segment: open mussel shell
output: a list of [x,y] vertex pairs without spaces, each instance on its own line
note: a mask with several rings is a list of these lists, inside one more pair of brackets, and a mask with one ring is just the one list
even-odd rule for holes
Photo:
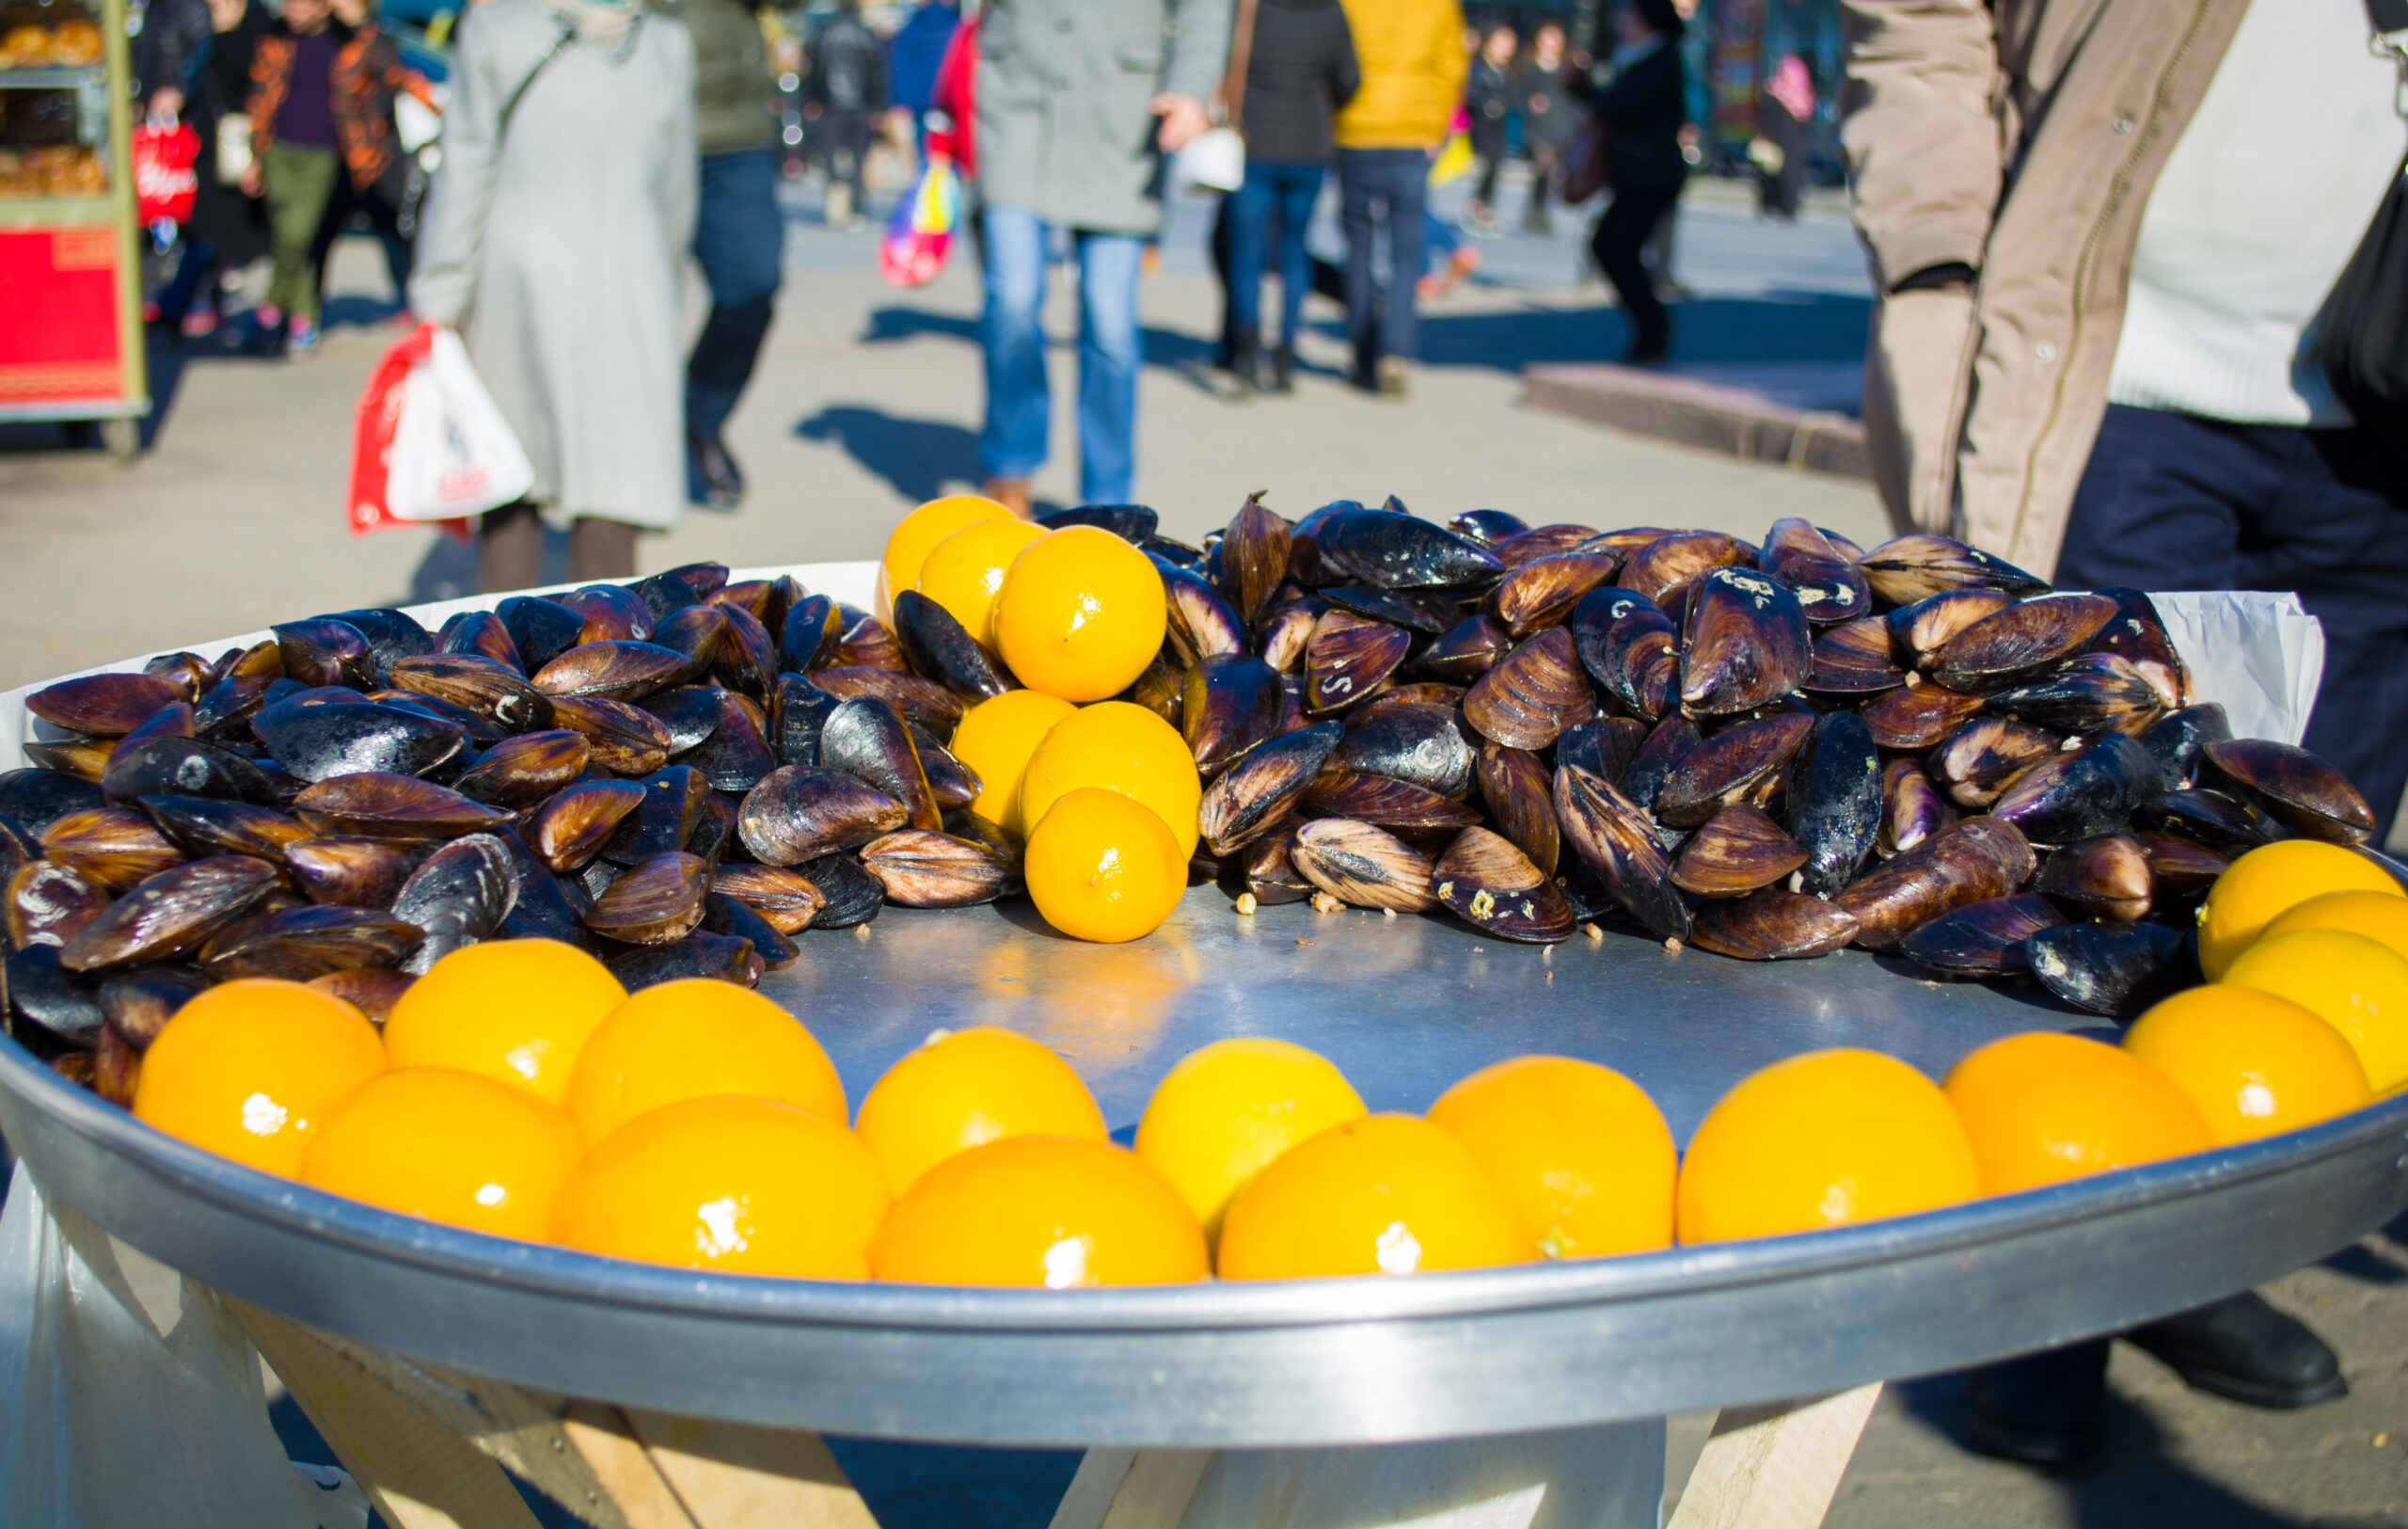
[[1688,749],[1662,783],[1654,803],[1656,817],[1669,827],[1694,827],[1704,822],[1725,804],[1744,799],[1775,780],[1814,727],[1816,718],[1804,712],[1782,712],[1732,725]]
[[2209,742],[2202,750],[2214,773],[2266,815],[2295,834],[2342,845],[2360,845],[2372,837],[2377,820],[2366,799],[2339,772],[2305,749],[2267,740],[2248,739]]
[[24,705],[34,715],[71,732],[96,738],[116,738],[126,734],[165,707],[189,699],[182,686],[166,677],[139,673],[112,673],[87,676],[55,683],[27,694]]
[[1208,780],[1280,731],[1286,709],[1280,675],[1261,661],[1242,653],[1217,655],[1204,659],[1187,670],[1182,683],[1181,731],[1195,757],[1199,775]]
[[444,845],[414,870],[395,898],[390,910],[394,917],[421,931],[424,936],[405,961],[406,969],[421,975],[449,951],[483,939],[499,931],[517,902],[520,881],[507,848],[493,835],[475,833]]
[[1863,617],[1871,606],[1870,589],[1852,559],[1812,523],[1797,517],[1775,519],[1758,554],[1760,566],[1795,593],[1808,620],[1821,627]]
[[1286,576],[1292,537],[1289,522],[1260,503],[1259,495],[1251,495],[1230,522],[1219,545],[1220,586],[1241,620],[1252,624],[1264,611]]
[[1443,681],[1468,684],[1476,681],[1511,649],[1513,638],[1502,622],[1491,615],[1481,613],[1464,619],[1434,639],[1416,661],[1416,672]]
[[2034,893],[1988,900],[1955,908],[1918,926],[1899,941],[1898,952],[1926,969],[1955,978],[1988,978],[2018,975],[2029,969],[2027,942],[2035,933],[2068,924],[2067,916],[2048,898]]
[[1993,711],[2066,733],[2087,734],[2112,730],[2138,735],[2160,715],[2163,704],[2156,689],[2127,661],[2114,654],[2091,653],[2072,659],[2039,681],[1991,695],[1988,704]]
[[1854,943],[1875,950],[1891,950],[1912,930],[1942,915],[1975,902],[2012,896],[2029,881],[2036,863],[2032,845],[2012,823],[1988,816],[1955,822],[1875,868],[1830,899],[1834,904],[1857,918],[1860,928]]
[[1218,776],[1205,788],[1199,809],[1199,825],[1203,842],[1214,854],[1231,854],[1278,823],[1313,783],[1342,736],[1342,725],[1331,720],[1280,735],[1256,748]]
[[86,926],[61,948],[60,961],[68,971],[82,972],[141,962],[166,960],[198,948],[212,935],[245,916],[275,888],[277,877],[273,866],[248,856],[216,856],[170,868],[139,884]]
[[1929,655],[1923,667],[1932,680],[1962,693],[1986,693],[2033,681],[2066,661],[2082,653],[2119,610],[2115,599],[2093,594],[2061,594],[2012,604],[1956,632]]
[[193,965],[178,963],[167,963],[113,970],[99,982],[98,1000],[107,1025],[137,1053],[145,1052],[182,1006],[211,985],[211,980]]
[[1876,850],[1886,857],[1912,849],[1957,820],[1961,817],[1918,760],[1897,756],[1882,765],[1882,807]]
[[2272,836],[2268,829],[2242,802],[2215,789],[2198,787],[2162,792],[2143,803],[2133,815],[2133,822],[2138,828],[2171,832],[2235,857],[2267,841]]
[[1783,880],[1806,863],[1808,853],[1762,809],[1742,801],[1721,808],[1689,838],[1671,866],[1671,880],[1680,889],[1708,898],[1735,897]]
[[277,765],[296,779],[314,782],[368,771],[413,776],[434,769],[460,753],[467,741],[458,726],[397,708],[361,702],[317,704],[289,701],[262,708],[252,719],[252,728]]
[[1597,697],[1576,655],[1571,633],[1555,626],[1528,640],[1490,669],[1465,694],[1463,704],[1464,717],[1480,734],[1508,747],[1536,750],[1549,746],[1565,727],[1597,715]]
[[882,700],[899,716],[927,728],[941,739],[949,739],[964,712],[959,700],[939,684],[907,673],[874,668],[839,666],[815,672],[810,677],[821,689],[842,700],[864,697]]
[[1244,653],[1246,649],[1244,624],[1239,613],[1212,584],[1191,569],[1156,562],[1156,566],[1164,586],[1166,605],[1166,642],[1182,665],[1193,666],[1202,659],[1217,655]]
[[888,900],[906,907],[931,908],[961,907],[988,902],[1020,889],[1020,876],[1011,862],[990,847],[941,832],[907,829],[885,835],[861,848],[861,866],[882,884]]
[[698,930],[680,939],[617,950],[605,959],[605,966],[630,994],[664,982],[692,979],[709,979],[749,988],[758,983],[767,964],[748,940]]
[[60,947],[71,941],[111,906],[111,893],[63,863],[48,860],[32,860],[22,865],[8,877],[6,886],[6,926],[9,945],[19,948],[42,944]]
[[[481,611],[460,612],[447,621],[437,638],[436,651],[441,654],[470,656],[486,659],[520,675],[527,671],[508,627],[496,613]],[[408,688],[394,672],[397,663],[387,664],[387,683],[396,688]]]
[[2150,597],[2142,591],[2127,587],[2113,587],[2095,592],[2100,597],[2112,598],[2117,603],[2117,613],[2094,639],[2090,650],[2124,658],[2157,693],[2162,706],[2169,710],[2189,707],[2193,701],[2189,673]]
[[[101,790],[112,803],[129,803],[145,796],[170,795],[221,799],[271,807],[280,804],[277,788],[256,763],[230,750],[195,738],[158,737],[115,751],[100,782]],[[20,821],[31,820],[19,813]]]
[[1319,618],[1306,650],[1307,682],[1306,702],[1308,712],[1322,715],[1359,704],[1386,685],[1411,647],[1411,636],[1404,629],[1334,608]]
[[1596,683],[1639,717],[1653,720],[1673,707],[1679,674],[1678,628],[1651,599],[1625,587],[1608,585],[1592,590],[1576,604],[1568,624],[1580,662]]
[[[941,831],[942,809],[920,761],[911,731],[895,709],[876,696],[856,696],[843,702],[829,715],[822,728],[818,750],[822,768],[848,772],[902,805],[909,827]],[[850,847],[832,843],[827,849]]]
[[269,978],[305,982],[334,972],[396,966],[422,941],[425,932],[414,923],[381,911],[353,907],[310,905],[255,915],[214,936],[198,952],[199,964],[214,980]]
[[1893,605],[1908,605],[1946,591],[1967,588],[1997,589],[2016,597],[2042,593],[2049,588],[2047,581],[1956,539],[1932,534],[1915,534],[1897,537],[1867,551],[1857,565],[1877,597]]
[[662,689],[691,682],[708,669],[709,655],[701,660],[649,642],[627,640],[587,641],[562,653],[531,677],[535,689],[553,699],[597,699],[632,703]]
[[1476,760],[1474,741],[1453,708],[1419,705],[1382,705],[1352,714],[1343,739],[1329,757],[1328,768],[1378,775],[1417,785],[1445,797],[1460,800],[1472,788]]
[[1740,898],[1712,900],[1696,908],[1689,935],[1692,944],[1718,954],[1743,960],[1766,961],[1814,958],[1833,952],[1855,940],[1859,926],[1851,914],[1819,898],[1769,885]]
[[2169,788],[2181,788],[2194,784],[2204,760],[2205,745],[2231,739],[2229,720],[2221,703],[2206,703],[2176,709],[2156,720],[2139,737],[2157,761]]
[[1976,811],[1987,809],[2020,774],[2061,753],[2065,741],[2062,735],[2004,717],[1977,717],[1944,740],[1928,757],[1929,772],[1958,806]]
[[1491,551],[1435,523],[1408,515],[1358,507],[1332,514],[1316,526],[1312,535],[1322,563],[1367,584],[1385,589],[1452,588],[1487,583],[1503,572],[1503,565]]
[[59,947],[40,945],[17,948],[7,956],[5,969],[10,1034],[44,1058],[54,1057],[62,1046],[87,1050],[97,1043],[106,1017],[98,998],[98,982],[63,966]]
[[375,662],[364,633],[349,623],[330,618],[316,618],[273,627],[284,677],[306,686],[347,686],[354,689],[370,689],[375,681]]
[[1259,656],[1275,670],[1284,674],[1296,671],[1305,661],[1309,641],[1322,614],[1329,608],[1325,602],[1310,598],[1296,598],[1280,604],[1259,620],[1255,645]]
[[796,868],[748,864],[721,867],[715,877],[713,894],[744,904],[779,934],[789,935],[810,929],[827,900],[816,884]]
[[[1756,549],[1721,532],[1670,532],[1648,540],[1629,551],[1619,574],[1621,585],[1659,605],[1717,567],[1755,567]],[[1604,550],[1593,541],[1585,545],[1593,550]]]
[[797,865],[861,845],[907,825],[909,815],[903,804],[848,772],[832,768],[786,766],[772,772],[748,792],[738,811],[738,836],[755,859],[771,866]]
[[1490,549],[1529,529],[1527,522],[1506,511],[1483,508],[1465,512],[1450,518],[1447,527],[1465,538]]
[[972,706],[1013,688],[1011,680],[975,638],[941,604],[915,591],[906,590],[895,593],[893,605],[895,635],[915,672],[941,684]]
[[558,726],[580,733],[588,741],[590,768],[610,774],[627,776],[645,775],[660,769],[671,754],[672,738],[666,725],[657,718],[627,703],[598,698],[562,699],[554,701],[554,721]]
[[1985,698],[1920,680],[1918,676],[1913,681],[1885,693],[1862,708],[1861,714],[1877,743],[1886,750],[1920,752],[1935,746],[1984,709]]
[[2180,929],[2145,922],[2120,925],[2073,924],[2035,932],[2025,942],[2023,953],[2029,971],[2050,993],[2077,1009],[2122,1019],[2134,1019],[2161,999],[2198,984],[2202,979],[2193,934]]
[[485,718],[508,732],[538,730],[553,725],[553,698],[533,684],[515,664],[480,653],[449,653],[407,659],[389,666],[386,675],[390,687],[441,701]]
[[1882,618],[1870,616],[1828,628],[1815,636],[1804,689],[1819,695],[1844,697],[1881,694],[1906,683],[1906,673],[1897,661],[1891,629]]
[[1993,817],[2014,823],[2036,845],[2064,845],[2098,835],[2119,833],[2130,827],[2134,810],[2162,790],[2162,780],[2155,761],[2136,740],[2120,733],[2105,733],[2084,741],[2080,748],[2059,753],[2018,776],[1990,806]]
[[103,808],[65,816],[42,833],[40,846],[47,859],[73,869],[93,885],[112,895],[123,892],[150,876],[182,863],[188,857],[145,813],[124,808]]
[[1497,832],[1518,848],[1543,877],[1553,877],[1560,856],[1560,836],[1552,802],[1552,774],[1534,753],[1506,748],[1484,739],[1477,756],[1476,775],[1481,792]]
[[1358,772],[1325,767],[1303,795],[1298,810],[1307,818],[1349,819],[1396,829],[1450,829],[1476,823],[1481,816],[1478,810],[1413,783]]
[[704,897],[710,888],[710,868],[703,859],[683,852],[671,852],[632,868],[613,881],[582,915],[588,928],[608,938],[630,944],[662,944],[680,939],[694,931],[702,920]]
[[795,868],[822,897],[822,906],[813,924],[817,929],[848,929],[874,920],[884,904],[883,885],[848,854],[827,854]]
[[2035,888],[2088,916],[2117,922],[2134,922],[2149,913],[2154,896],[2154,875],[2150,856],[2139,839],[2128,834],[2102,835],[2060,848],[2042,861],[2035,884]]
[[314,902],[367,907],[388,907],[408,877],[433,847],[427,841],[330,835],[291,844],[283,850],[283,861],[301,892]]
[[2002,588],[1972,587],[1945,590],[1890,611],[1883,619],[1895,645],[1909,665],[1920,668],[1956,635],[1986,619],[2016,605],[2018,597]]
[[1662,938],[1687,938],[1690,926],[1689,909],[1671,882],[1670,863],[1653,821],[1616,788],[1576,766],[1559,766],[1554,780],[1554,805],[1563,839],[1602,884],[1623,910],[1651,932]]
[[518,734],[495,744],[474,765],[452,780],[452,788],[473,799],[496,806],[517,808],[529,807],[566,787],[584,772],[592,749],[586,737],[567,728]]
[[1396,836],[1371,824],[1341,819],[1320,819],[1299,824],[1288,854],[1294,869],[1329,895],[1351,906],[1417,912],[1433,907],[1432,861]]
[[688,765],[672,765],[640,782],[644,795],[633,810],[623,817],[602,849],[603,857],[614,864],[627,867],[685,847],[713,793],[705,776]]
[[1619,564],[1615,558],[1592,552],[1566,551],[1523,563],[1506,575],[1490,597],[1490,608],[1516,639],[1562,622],[1585,595],[1611,580]]
[[456,791],[416,777],[378,772],[367,772],[322,780],[300,792],[292,805],[303,821],[321,834],[413,839],[448,839],[505,825],[513,820],[509,811],[479,803]]
[[1549,879],[1516,845],[1497,834],[1480,828],[1466,828],[1433,867],[1432,884],[1438,902],[1483,932],[1523,943],[1555,943],[1569,937],[1576,923],[1570,905]]
[[1796,596],[1779,581],[1758,571],[1719,567],[1702,577],[1688,598],[1679,666],[1680,706],[1693,717],[1719,717],[1754,710],[1801,687],[1809,677],[1812,641],[1808,622]]

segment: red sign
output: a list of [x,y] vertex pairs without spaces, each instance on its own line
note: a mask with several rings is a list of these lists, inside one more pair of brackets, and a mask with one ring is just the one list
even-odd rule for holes
[[119,328],[117,240],[112,229],[99,227],[0,231],[0,405],[119,399],[124,393],[125,378]]

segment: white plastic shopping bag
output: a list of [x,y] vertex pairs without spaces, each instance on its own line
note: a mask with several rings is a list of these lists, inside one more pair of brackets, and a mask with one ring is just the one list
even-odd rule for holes
[[434,327],[426,358],[411,366],[387,463],[386,508],[404,520],[439,520],[477,514],[516,501],[533,486],[533,471],[516,438],[477,375],[456,332]]

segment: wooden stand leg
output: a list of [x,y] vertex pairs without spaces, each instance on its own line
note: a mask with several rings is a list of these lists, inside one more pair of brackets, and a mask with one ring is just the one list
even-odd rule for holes
[[1824,1519],[1881,1389],[1878,1382],[1834,1394],[1744,1409],[1727,1409],[1720,1413],[1667,1529],[1816,1529]]

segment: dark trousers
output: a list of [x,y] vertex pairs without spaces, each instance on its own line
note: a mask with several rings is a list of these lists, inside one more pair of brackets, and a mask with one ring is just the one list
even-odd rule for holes
[[1270,165],[1249,160],[1242,187],[1228,198],[1231,247],[1229,267],[1231,322],[1258,333],[1261,326],[1260,288],[1276,235],[1277,270],[1282,283],[1282,315],[1278,342],[1292,348],[1300,325],[1301,304],[1311,279],[1305,236],[1325,171],[1316,164]]
[[1493,211],[1497,185],[1506,155],[1507,142],[1506,124],[1502,119],[1476,119],[1470,125],[1468,135],[1472,151],[1480,165],[1480,172],[1471,199],[1478,208]]
[[687,431],[705,438],[720,434],[751,376],[774,313],[774,299],[781,281],[784,227],[776,200],[777,166],[774,151],[765,148],[702,155],[693,250],[711,295],[711,307],[689,361],[685,406]]
[[2076,495],[2054,581],[2069,589],[2123,586],[2166,591],[2237,589],[2293,591],[2323,626],[2327,659],[2305,745],[2342,772],[2366,795],[2386,836],[2408,777],[2408,460],[2362,429],[2320,430],[2230,423],[2154,409],[2110,405]]
[[[1415,285],[1423,268],[1423,219],[1430,158],[1419,149],[1339,150],[1337,158],[1341,196],[1341,222],[1348,247],[1347,302],[1357,379],[1368,378],[1382,356],[1414,358],[1418,344]],[[1384,294],[1374,279],[1374,240],[1385,233],[1389,278]]]
[[1615,289],[1632,330],[1631,355],[1634,359],[1661,359],[1670,346],[1670,312],[1658,296],[1641,252],[1651,233],[1671,210],[1679,196],[1681,181],[1661,187],[1640,186],[1617,189],[1592,234],[1591,247],[1601,271]]
[[414,262],[413,241],[402,231],[400,199],[382,183],[360,189],[346,173],[339,179],[317,235],[313,258],[320,290],[324,290],[327,261],[335,243],[347,231],[354,214],[361,215],[382,247],[397,303],[405,309],[408,303],[408,284]]
[[832,184],[840,180],[849,186],[851,216],[863,216],[865,193],[863,177],[866,153],[872,139],[871,116],[866,112],[828,110],[823,119],[826,140],[827,167]]

